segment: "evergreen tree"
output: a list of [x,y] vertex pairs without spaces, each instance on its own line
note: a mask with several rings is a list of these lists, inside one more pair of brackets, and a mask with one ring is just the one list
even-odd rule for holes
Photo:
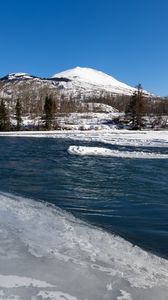
[[2,98],[0,105],[0,131],[9,131],[10,129],[10,123],[9,114],[7,108],[6,108],[4,100]]
[[22,109],[21,104],[19,99],[18,98],[16,104],[15,108],[16,120],[17,124],[16,125],[16,130],[20,131],[19,130],[21,129],[22,119]]
[[128,118],[131,124],[131,129],[136,130],[141,129],[143,125],[142,118],[142,117],[144,110],[144,106],[143,91],[141,86],[140,83],[137,87],[137,89],[132,96],[129,104],[126,110],[125,115],[126,113],[126,118]]
[[46,96],[45,100],[44,109],[44,117],[45,123],[44,125],[46,130],[51,130],[53,121],[53,119],[56,108],[54,100],[51,96]]

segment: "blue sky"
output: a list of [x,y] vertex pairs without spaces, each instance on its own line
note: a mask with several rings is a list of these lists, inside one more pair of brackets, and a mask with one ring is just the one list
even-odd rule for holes
[[13,72],[26,72],[34,75],[43,76],[50,76],[56,73],[76,66],[87,67],[92,67],[107,73],[120,80],[130,85],[134,86],[141,83],[145,89],[160,95],[168,95],[168,19],[167,15],[168,9],[168,0],[115,0],[44,0],[31,0],[27,1],[15,0],[9,0],[7,1],[1,1],[0,10],[0,76]]

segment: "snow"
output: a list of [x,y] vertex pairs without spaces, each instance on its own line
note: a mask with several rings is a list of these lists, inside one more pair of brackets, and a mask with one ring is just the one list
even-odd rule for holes
[[8,75],[8,79],[10,80],[17,79],[31,79],[32,77],[32,76],[26,73],[23,73],[19,72],[17,73],[11,73]]
[[107,130],[81,130],[83,131],[77,130],[70,130],[48,131],[31,131],[9,132],[0,132],[0,136],[23,137],[34,137],[38,138],[42,137],[47,138],[60,138],[67,139],[75,141],[100,142],[103,144],[116,145],[130,146],[137,147],[145,147],[143,146],[152,147],[168,147],[168,130],[162,131],[156,131],[152,130],[144,131],[135,131],[125,130],[109,129]]
[[121,294],[121,296],[117,297],[117,300],[133,300],[130,294],[124,291],[125,290],[120,290]]
[[75,297],[71,296],[68,294],[63,293],[59,291],[53,292],[54,291],[49,292],[51,291],[40,291],[37,296],[39,297],[40,295],[42,298],[43,299],[60,300],[79,300]]
[[[49,78],[41,78],[36,76],[32,76],[26,73],[21,72],[16,73],[12,73],[0,79],[7,80],[2,90],[7,91],[7,99],[10,95],[10,90],[13,89],[10,81],[17,80],[18,86],[22,81],[28,80],[27,85],[28,91],[31,85],[33,89],[38,90],[40,86],[55,89],[61,94],[68,98],[72,96],[79,99],[86,99],[97,98],[105,96],[106,94],[111,95],[132,95],[136,89],[128,85],[117,80],[113,77],[102,72],[91,68],[85,68],[78,67],[62,72],[56,74]],[[64,78],[64,80],[58,80],[54,80],[57,78]],[[152,95],[144,90],[144,93],[151,96]],[[70,79],[65,82],[65,78]],[[28,79],[33,79],[29,81]]]
[[65,71],[54,75],[50,78],[60,77],[64,77],[90,83],[99,85],[103,85],[108,86],[106,85],[123,86],[121,87],[132,89],[132,88],[127,85],[104,73],[91,68],[86,68],[76,67],[76,68]]
[[83,103],[81,104],[82,107],[82,104],[83,104],[83,108],[86,108],[87,106],[87,110],[93,113],[96,113],[98,111],[102,113],[118,113],[119,116],[119,111],[113,107],[109,105],[102,103],[86,102],[88,103]]
[[96,129],[98,130],[114,128],[117,126],[113,124],[113,119],[117,118],[120,114],[115,110],[114,111],[112,107],[109,107],[112,109],[107,108],[107,106],[104,107],[100,105],[96,107],[103,110],[108,109],[110,110],[107,112],[99,112],[75,113],[71,113],[64,116],[63,117],[61,116],[57,118],[57,121],[59,125],[62,129],[91,130]]
[[[127,94],[132,94],[136,89],[129,86],[102,72],[91,68],[85,68],[78,67],[62,72],[58,73],[52,76],[51,78],[63,78],[61,77],[67,78],[73,81],[82,84],[80,85],[85,87],[85,84],[89,84],[97,87],[103,89],[113,92],[122,94],[126,93]],[[72,84],[70,82],[68,83],[64,83],[64,86],[68,86]]]
[[68,153],[70,154],[84,156],[100,156],[128,158],[150,159],[168,159],[168,154],[161,154],[152,152],[134,151],[123,151],[113,150],[106,148],[98,147],[78,146],[70,146],[68,149]]
[[29,286],[36,287],[45,288],[49,287],[53,287],[52,285],[45,282],[44,281],[36,280],[32,278],[23,277],[19,276],[7,275],[0,275],[0,288],[7,288],[24,287],[31,287]]
[[0,192],[0,285],[1,289],[0,294],[1,299],[20,299],[24,300],[29,299],[34,300],[40,299],[95,300],[114,300],[129,299],[163,300],[167,299],[168,287],[168,261],[159,257],[150,254],[120,237],[115,236],[81,221],[68,213],[46,203],[37,202],[33,200]]

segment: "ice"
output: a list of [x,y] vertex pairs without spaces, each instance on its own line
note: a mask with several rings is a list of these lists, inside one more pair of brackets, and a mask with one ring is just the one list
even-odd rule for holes
[[45,299],[90,300],[137,299],[167,300],[168,291],[168,262],[164,259],[151,254],[117,236],[112,235],[106,232],[81,221],[68,213],[46,203],[36,201],[8,194],[0,193],[0,286],[1,290],[0,295],[1,299],[24,299],[38,300]]
[[60,300],[79,300],[75,297],[71,296],[68,294],[63,293],[59,291],[54,292],[46,291],[42,291],[40,292],[39,292],[37,296],[40,297],[41,295],[42,299],[45,299]]
[[130,146],[139,147],[168,147],[168,130],[160,131],[137,131],[109,129],[110,130],[86,130],[82,131],[78,130],[71,130],[49,131],[35,131],[5,132],[0,132],[0,136],[23,137],[31,137],[42,138],[40,137],[49,138],[61,138],[65,139],[82,141],[93,142],[100,142],[105,144],[116,145]]
[[20,297],[15,295],[5,296],[5,294],[3,290],[1,290],[0,293],[0,300],[21,300],[21,298]]
[[118,297],[117,296],[117,300],[133,300],[130,294],[122,290],[120,290],[120,291],[122,295]]
[[18,276],[4,275],[0,275],[0,287],[6,288],[23,287],[31,287],[29,286],[36,287],[42,287],[40,288],[52,287],[52,285],[42,281],[36,280],[32,278],[22,277]]
[[84,156],[102,156],[113,157],[130,158],[149,159],[168,159],[168,154],[160,154],[151,152],[135,151],[124,151],[112,150],[107,148],[99,147],[77,146],[76,146],[73,145],[68,148],[68,153],[70,154]]

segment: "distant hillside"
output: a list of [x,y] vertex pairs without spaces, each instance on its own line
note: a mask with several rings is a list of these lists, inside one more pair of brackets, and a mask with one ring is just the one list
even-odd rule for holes
[[[113,112],[116,118],[116,112],[124,113],[129,103],[131,97],[136,90],[135,88],[129,86],[102,72],[89,68],[83,68],[77,67],[54,75],[48,78],[43,78],[27,74],[28,73],[12,73],[0,78],[0,98],[4,100],[10,115],[14,120],[16,102],[19,98],[22,108],[22,114],[27,123],[39,124],[44,111],[44,105],[46,96],[50,96],[54,99],[55,105],[55,113],[60,124],[66,125],[64,121],[62,123],[61,118],[66,115],[66,121],[67,119],[67,114],[78,113],[78,114],[87,113],[105,113],[106,115]],[[142,92],[146,99],[146,111],[152,114],[158,112],[160,109],[160,99],[145,91]],[[167,103],[165,109],[164,106],[167,101],[165,100],[162,106],[162,111],[167,112]],[[109,116],[102,119],[108,122],[113,118],[110,114]],[[101,118],[99,114],[97,122],[101,124]],[[75,122],[74,118],[70,118],[70,122]],[[86,124],[86,119],[90,117],[88,115],[85,119]],[[80,125],[80,120],[78,120],[78,125]],[[82,120],[81,124],[85,124]],[[90,116],[91,119],[94,116]]]

